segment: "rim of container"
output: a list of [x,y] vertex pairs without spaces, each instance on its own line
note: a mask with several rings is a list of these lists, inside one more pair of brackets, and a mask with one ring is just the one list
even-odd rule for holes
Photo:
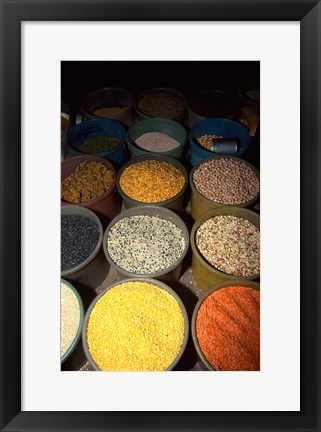
[[185,306],[181,299],[175,291],[166,284],[160,281],[150,278],[129,278],[123,279],[114,283],[110,285],[94,299],[88,308],[86,314],[84,318],[82,330],[82,343],[86,357],[91,365],[95,370],[102,371],[93,359],[89,351],[87,340],[87,326],[90,315],[95,305],[106,292],[115,287],[124,283],[133,282],[142,282],[152,284],[168,292],[175,298],[179,305],[184,319],[184,336],[182,344],[179,352],[177,356],[171,364],[163,371],[168,371],[173,369],[181,358],[185,350],[188,341],[189,331],[189,322],[188,317]]
[[65,284],[66,285],[72,290],[76,297],[78,301],[80,311],[80,315],[78,327],[76,334],[71,344],[61,358],[61,364],[69,357],[74,350],[80,338],[82,331],[83,324],[84,318],[84,308],[82,300],[79,293],[78,292],[74,285],[73,285],[68,281],[62,278],[61,279],[61,283]]
[[[166,275],[176,268],[184,260],[189,248],[189,233],[185,223],[175,212],[169,209],[154,205],[156,206],[137,206],[126,210],[122,212],[114,218],[111,221],[106,228],[103,237],[103,249],[107,260],[116,270],[118,272],[122,274],[126,273],[128,278],[144,278],[154,279]],[[116,264],[112,259],[108,251],[107,244],[107,238],[111,228],[121,220],[133,216],[140,216],[149,215],[145,213],[156,209],[160,213],[168,213],[168,218],[163,215],[152,215],[171,222],[175,224],[176,227],[180,229],[183,234],[185,241],[185,246],[183,252],[177,260],[170,266],[156,273],[144,274],[133,273],[126,270]],[[182,227],[170,220],[169,216],[178,222],[182,222]],[[138,213],[134,215],[131,214],[134,211]]]
[[[204,90],[200,90],[193,93],[187,98],[187,107],[190,112],[205,119],[212,118],[210,117],[205,117],[201,114],[195,111],[191,107],[191,101],[193,98],[202,94],[211,93],[219,93],[229,97],[234,100],[236,105],[238,108],[238,115],[240,110],[240,105],[236,98],[230,93],[226,91],[213,89],[206,89]],[[227,118],[225,119],[231,120],[238,117],[236,116],[236,117],[231,118]],[[215,118],[217,117],[212,117]]]
[[196,304],[193,311],[191,323],[191,331],[193,343],[198,355],[203,363],[204,363],[209,370],[215,370],[208,361],[203,353],[199,344],[198,339],[196,333],[196,323],[198,311],[205,300],[208,297],[214,292],[220,289],[230,286],[243,286],[255,289],[260,291],[260,283],[254,281],[232,280],[232,279],[217,284],[208,290],[205,295],[200,298]]
[[[135,101],[134,106],[137,113],[147,118],[164,118],[173,119],[183,114],[187,107],[187,104],[185,96],[180,92],[174,89],[166,87],[158,87],[147,90],[146,90],[138,94]],[[180,99],[183,104],[183,108],[177,114],[172,116],[154,117],[142,111],[138,108],[138,105],[140,101],[145,95],[153,93],[163,93],[161,92],[165,93],[172,94],[176,96]]]
[[[107,197],[113,190],[116,184],[116,180],[117,174],[115,169],[111,162],[101,156],[97,155],[92,155],[82,154],[84,155],[75,156],[65,159],[61,162],[61,166],[66,165],[72,161],[79,160],[79,164],[86,161],[86,160],[100,162],[113,172],[113,178],[112,182],[109,187],[104,193],[97,197],[91,200],[81,203],[73,203],[65,200],[61,198],[61,202],[65,205],[77,205],[81,207],[88,207],[99,202],[103,199]],[[61,178],[61,185],[63,181]],[[68,176],[64,177],[67,178]]]
[[[227,207],[233,207],[238,206],[243,208],[249,206],[255,202],[259,198],[260,194],[260,174],[256,167],[255,167],[250,163],[246,161],[241,158],[232,156],[224,155],[220,155],[216,156],[213,156],[203,159],[193,166],[192,170],[190,171],[189,178],[189,182],[192,189],[194,193],[203,199],[209,204]],[[226,204],[211,200],[200,193],[197,189],[195,185],[193,180],[193,176],[196,170],[204,163],[214,159],[232,159],[243,163],[249,167],[256,175],[258,179],[259,183],[259,190],[257,194],[249,201],[243,202],[236,204]]]
[[[129,111],[133,106],[134,104],[134,97],[132,93],[126,89],[119,87],[104,87],[99,89],[98,89],[88,94],[87,95],[84,99],[81,105],[81,111],[85,113],[87,113],[84,108],[87,103],[88,103],[88,99],[102,92],[107,91],[119,91],[123,93],[128,97],[129,106],[128,104]],[[94,113],[90,113],[88,114],[92,114]],[[126,113],[121,113],[124,114]],[[96,116],[99,117],[101,116]],[[100,117],[103,118],[105,117]]]
[[[84,155],[97,156],[103,157],[102,154],[104,154],[108,155],[119,149],[125,144],[126,138],[126,131],[124,127],[121,123],[114,119],[116,117],[109,117],[107,118],[98,116],[96,116],[100,118],[92,118],[85,120],[82,122],[74,126],[68,130],[68,135],[71,134],[72,128],[76,128],[84,123],[91,122],[95,122],[103,120],[107,120],[107,122],[111,122],[115,124],[115,126],[120,127],[124,136],[124,139],[120,139],[120,140],[119,144],[118,144],[110,150],[97,153],[93,154],[85,153],[79,150],[78,148],[82,143],[77,147],[71,144],[69,140],[68,139],[68,144],[70,148],[80,153],[79,157],[80,156]],[[100,136],[106,136],[104,135],[97,135],[99,136],[89,137],[88,139],[92,138],[96,138]]]
[[[242,207],[236,206],[222,206],[210,210],[203,215],[195,221],[191,231],[190,238],[190,242],[193,254],[197,257],[208,270],[213,271],[217,273],[221,276],[226,278],[227,277],[233,280],[239,279],[245,282],[258,279],[260,277],[260,273],[249,276],[237,276],[223,272],[213,266],[209,264],[199,251],[196,245],[195,238],[196,232],[201,225],[209,219],[213,217],[222,215],[221,213],[216,213],[226,209],[230,210],[234,208],[246,213],[251,214],[259,220],[260,220],[260,216],[253,211]],[[233,216],[241,218],[247,220],[246,216],[237,216],[230,214]],[[223,215],[230,215],[224,213]],[[250,222],[254,225],[253,222],[249,221]],[[260,230],[261,229],[257,227]]]
[[[163,117],[147,117],[136,122],[127,130],[126,135],[126,140],[127,144],[132,146],[137,149],[148,154],[153,154],[170,155],[173,151],[181,148],[185,146],[188,137],[186,129],[178,122],[171,118]],[[138,146],[134,140],[130,138],[130,134],[135,127],[144,122],[149,122],[154,120],[160,121],[166,123],[174,123],[176,127],[178,127],[183,132],[184,136],[183,140],[178,141],[179,145],[171,150],[155,152],[153,151],[144,149]],[[155,130],[149,130],[142,133],[137,139],[143,135],[147,133],[160,132]]]
[[[186,169],[182,163],[176,159],[172,157],[166,155],[156,154],[149,154],[151,155],[138,156],[132,159],[122,166],[117,175],[116,181],[116,185],[118,192],[122,198],[134,204],[138,203],[143,206],[165,206],[171,203],[182,196],[187,188],[188,182],[188,174]],[[126,168],[139,162],[146,160],[152,160],[154,159],[158,160],[162,162],[166,162],[172,165],[179,170],[184,177],[185,181],[184,185],[178,193],[172,197],[166,200],[157,202],[149,203],[135,200],[127,195],[122,189],[119,182],[122,174]]]
[[[82,262],[76,266],[70,269],[61,272],[61,276],[65,277],[78,271],[85,267],[88,263],[92,261],[98,253],[102,245],[103,237],[103,229],[102,224],[98,216],[91,210],[85,207],[74,205],[68,206],[70,205],[61,206],[61,216],[63,216],[64,209],[70,208],[76,211],[72,215],[84,216],[82,212],[83,211],[87,212],[89,218],[95,221],[99,228],[99,238],[95,248],[91,254]],[[77,209],[81,209],[81,212],[77,214]]]

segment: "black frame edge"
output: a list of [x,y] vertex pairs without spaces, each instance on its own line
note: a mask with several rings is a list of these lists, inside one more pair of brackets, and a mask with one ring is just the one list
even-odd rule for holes
[[[124,2],[120,5],[115,2],[91,2],[91,6],[97,5],[89,15],[86,10],[89,2],[66,1],[62,3],[53,1],[21,2],[0,0],[1,29],[1,155],[1,185],[0,196],[2,212],[0,220],[1,244],[0,276],[1,280],[0,303],[1,308],[0,341],[0,430],[6,431],[67,430],[152,430],[163,431],[196,430],[200,431],[211,430],[283,430],[317,431],[321,430],[320,407],[320,368],[316,361],[320,358],[320,316],[316,313],[320,304],[320,230],[319,226],[320,212],[320,150],[321,34],[321,2],[311,1],[260,1],[198,2],[199,13],[193,10],[193,4],[185,8],[184,1],[168,3],[156,2],[154,6],[141,1],[135,8],[135,3]],[[21,412],[21,382],[20,361],[21,357],[20,300],[21,271],[20,248],[20,216],[21,212],[20,197],[21,174],[20,131],[21,115],[17,113],[21,92],[21,53],[20,29],[21,21],[34,20],[97,20],[98,8],[105,12],[98,20],[123,18],[126,3],[129,7],[126,20],[244,20],[269,20],[301,21],[301,140],[310,150],[301,154],[301,174],[305,181],[301,188],[302,228],[301,232],[302,260],[301,284],[308,286],[316,297],[302,295],[301,302],[304,318],[301,322],[302,351],[305,355],[302,364],[301,389],[304,396],[301,413],[256,413],[254,421],[249,421],[249,413],[234,413],[238,421],[237,429],[224,413],[215,413],[215,428],[207,422],[213,418],[212,413],[117,413],[91,412],[87,413]],[[10,290],[3,289],[10,284]],[[307,395],[309,388],[313,393]]]

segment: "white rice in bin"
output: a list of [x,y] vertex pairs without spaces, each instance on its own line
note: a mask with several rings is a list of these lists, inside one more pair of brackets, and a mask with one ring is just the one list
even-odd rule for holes
[[78,299],[72,289],[65,283],[61,283],[61,357],[64,355],[71,345],[77,333],[79,327],[80,317],[80,308]]

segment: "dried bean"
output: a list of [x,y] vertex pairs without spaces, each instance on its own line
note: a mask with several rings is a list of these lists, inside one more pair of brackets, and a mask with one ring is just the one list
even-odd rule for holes
[[215,268],[225,273],[236,276],[249,277],[260,273],[260,234],[258,229],[252,223],[245,219],[238,217],[227,215],[221,215],[213,217],[202,224],[196,232],[195,241],[200,254]]
[[145,150],[153,152],[165,152],[173,149],[179,146],[179,142],[166,134],[158,132],[150,132],[144,134],[137,138],[135,142],[137,146]]
[[119,184],[124,193],[129,197],[135,200],[146,203],[154,203],[164,201],[177,195],[182,189],[185,183],[185,178],[179,169],[169,163],[155,160],[146,160],[141,162],[135,163],[125,168],[120,177]]
[[90,313],[87,329],[87,340],[89,351],[95,362],[101,370],[126,371],[159,371],[166,370],[176,358],[181,348],[184,337],[184,318],[179,304],[175,298],[168,292],[151,283],[139,282],[127,282],[111,287],[97,302]]
[[197,314],[196,323],[196,336],[202,352],[207,360],[215,370],[222,371],[256,371],[260,370],[260,292],[252,288],[244,286],[229,286],[215,291],[206,298],[202,303]]
[[210,200],[221,204],[238,205],[249,201],[255,198],[259,192],[260,185],[259,180],[255,172],[246,164],[242,161],[228,158],[214,158],[200,164],[198,168],[194,171],[193,178],[193,182],[198,192]]
[[183,233],[176,225],[169,221],[156,216],[142,215],[123,218],[115,224],[111,229],[108,235],[107,242],[107,250],[112,260],[121,268],[131,273],[144,275],[158,272],[168,268],[174,264],[181,256],[185,247],[185,241]]
[[100,233],[98,224],[92,219],[84,216],[72,215],[61,215],[61,272],[66,271],[74,268],[87,259],[94,250],[99,240]]
[[92,137],[83,142],[82,144],[77,147],[77,150],[84,153],[89,154],[97,154],[97,153],[109,151],[113,149],[118,146],[121,141],[118,137],[110,136],[95,136],[97,137]]
[[74,203],[80,203],[92,200],[100,196],[108,190],[113,181],[114,176],[113,172],[104,165],[102,163],[93,161],[92,162],[84,161],[76,168],[75,172],[71,174],[63,180],[61,187],[61,198],[66,201]]

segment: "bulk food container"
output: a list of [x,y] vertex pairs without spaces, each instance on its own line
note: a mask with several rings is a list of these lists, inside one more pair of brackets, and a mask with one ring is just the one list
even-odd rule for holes
[[109,221],[119,213],[121,209],[121,202],[116,187],[116,171],[111,162],[99,156],[87,155],[78,156],[67,159],[61,162],[61,185],[68,176],[74,173],[81,163],[87,162],[95,162],[103,164],[107,169],[112,172],[113,179],[107,190],[97,197],[88,201],[77,203],[70,202],[63,199],[61,199],[61,206],[70,205],[75,205],[90,209],[98,215],[104,227],[109,223]]
[[[189,247],[189,233],[185,224],[181,218],[175,213],[167,208],[155,206],[139,206],[127,210],[121,213],[112,220],[105,231],[103,239],[103,248],[107,260],[113,268],[115,268],[121,278],[127,278],[134,277],[158,279],[170,283],[174,283],[181,277],[183,262]],[[170,265],[164,264],[169,261],[175,261]],[[141,224],[145,224],[146,229],[142,230]],[[178,244],[172,243],[177,239]],[[120,232],[117,236],[117,228]],[[136,217],[136,224],[133,223]],[[174,224],[173,228],[169,223]],[[177,232],[177,227],[181,232]]]
[[[249,208],[255,205],[259,198],[260,191],[259,187],[260,175],[258,170],[250,163],[241,159],[228,156],[213,156],[202,160],[195,165],[190,172],[189,178],[189,182],[191,190],[190,207],[190,213],[194,220],[196,221],[204,214],[213,209],[224,206],[236,205],[239,207]],[[219,202],[208,198],[198,190],[198,188],[194,180],[194,173],[197,172],[200,167],[204,167],[204,165],[211,161],[216,161],[221,159],[238,162],[247,168],[253,174],[253,179],[257,179],[258,186],[257,191],[252,193],[251,198],[233,204],[229,204],[225,201],[221,201]],[[211,193],[213,193],[214,189],[219,187],[226,186],[227,192],[231,189],[232,193],[236,193],[236,188],[243,189],[243,186],[245,191],[249,191],[249,185],[245,177],[239,181],[235,171],[234,173],[237,184],[229,184],[229,179],[227,177],[218,179],[219,185],[215,186],[212,175],[213,184],[207,183],[209,189],[211,189]]]
[[[228,154],[229,156],[240,157],[248,150],[251,142],[251,138],[249,130],[246,126],[239,122],[232,120],[221,118],[210,118],[199,121],[192,126],[189,133],[190,159],[191,166],[193,166],[204,159],[215,155],[215,153],[206,148],[199,143],[198,139],[207,135],[211,135],[227,139],[227,138],[238,142],[238,150]],[[220,153],[216,153],[218,156]]]
[[202,90],[192,94],[187,98],[188,116],[187,124],[190,128],[198,122],[207,118],[214,118],[237,119],[239,115],[240,111],[239,105],[236,99],[230,94],[224,91],[218,90]]
[[[173,370],[184,353],[187,343],[189,331],[189,323],[185,307],[179,296],[168,286],[162,282],[154,279],[130,278],[112,284],[96,297],[89,307],[85,316],[82,333],[82,342],[87,359],[94,370],[132,371],[165,370]],[[90,347],[97,350],[93,353]],[[172,340],[176,344],[174,349]],[[144,355],[147,351],[148,355]]]
[[[96,224],[98,231],[98,238],[94,247],[94,240],[93,243],[93,249],[91,253],[75,266],[61,271],[61,277],[71,282],[75,281],[89,288],[94,289],[98,287],[106,278],[110,268],[110,266],[105,257],[102,245],[103,239],[103,227],[97,215],[92,211],[87,208],[74,205],[72,206],[67,205],[62,207],[61,208],[61,217],[66,216],[78,216],[88,218]],[[75,244],[75,240],[79,241],[79,250],[83,249],[81,243],[82,239],[80,237],[72,240],[74,244],[73,247],[73,252],[77,253]],[[63,253],[64,241],[62,237],[61,242],[62,260],[63,262]],[[85,239],[88,240],[88,234]]]
[[[184,196],[188,183],[188,174],[186,169],[181,162],[168,156],[155,155],[137,157],[126,163],[119,171],[117,175],[116,185],[119,193],[124,202],[126,209],[138,206],[161,206],[178,212],[182,210],[184,203]],[[150,163],[161,164],[175,171],[174,175],[180,179],[181,183],[175,190],[174,195],[169,198],[159,201],[155,198],[157,201],[146,201],[145,196],[145,190],[152,193],[155,192],[155,197],[158,192],[162,195],[166,187],[166,183],[171,182],[171,178],[167,174],[167,172],[162,173],[157,167],[153,171],[154,173],[149,183],[146,179],[146,176],[143,177],[138,171],[138,166],[145,166]],[[127,186],[132,190],[131,196],[123,190],[122,181],[125,177]],[[137,171],[137,175],[128,175],[128,169]],[[173,177],[173,182],[176,181]]]
[[68,152],[65,158],[68,158],[85,154],[93,154],[104,158],[110,161],[118,168],[125,162],[126,154],[125,129],[122,124],[117,121],[108,119],[91,119],[82,122],[74,126],[69,130],[68,137]]
[[[84,308],[82,300],[76,288],[71,283],[64,279],[61,279],[61,351],[61,363],[65,362],[73,352],[79,341],[82,331],[84,316]],[[68,291],[64,292],[62,288],[66,288]]]
[[135,110],[136,120],[154,117],[163,117],[171,119],[183,124],[185,123],[186,107],[186,101],[184,95],[174,89],[166,88],[154,88],[141,93],[136,97],[135,104]]
[[[164,118],[149,118],[147,119],[141,120],[132,125],[127,132],[126,138],[131,157],[132,158],[140,156],[145,156],[151,154],[159,154],[169,156],[181,160],[184,155],[185,146],[187,138],[187,133],[184,127],[179,123],[173,120]],[[167,151],[161,151],[161,148],[153,147],[152,142],[148,147],[142,148],[136,141],[145,134],[149,134],[154,132],[164,134],[177,141],[177,146]]]
[[126,89],[114,87],[109,87],[107,88],[103,88],[95,91],[86,96],[82,103],[81,108],[83,119],[100,118],[107,118],[116,120],[128,128],[133,123],[133,111],[134,99],[132,94],[128,91]]
[[[258,310],[254,302],[254,312],[253,321],[249,327],[249,320],[248,311],[244,310],[243,314],[247,315],[247,320],[238,315],[241,306],[236,298],[235,300],[237,305],[235,309],[231,303],[231,296],[233,300],[233,289],[229,289],[229,297],[228,301],[225,305],[225,309],[220,309],[210,315],[209,310],[200,317],[199,312],[206,301],[213,297],[213,293],[228,287],[244,287],[256,290],[259,294],[260,286],[259,282],[235,280],[229,280],[213,286],[209,290],[197,303],[194,309],[192,318],[191,327],[192,338],[197,355],[198,363],[201,369],[209,371],[218,370],[213,367],[215,357],[217,357],[217,363],[220,364],[220,370],[232,370],[227,368],[230,354],[233,361],[237,355],[242,356],[242,351],[237,352],[237,346],[234,339],[233,347],[230,342],[232,336],[224,338],[215,337],[215,323],[224,319],[226,325],[220,330],[229,332],[228,323],[233,321],[232,332],[235,332],[236,324],[239,323],[242,329],[237,336],[240,344],[245,343],[250,343],[255,346],[255,353],[250,353],[255,355],[255,363],[259,362],[259,335],[256,334],[259,332],[259,305]],[[207,330],[207,334],[204,340],[200,343],[197,330],[197,324],[200,325],[199,319],[205,320],[202,324]],[[239,295],[244,299],[247,290],[243,290]],[[251,292],[249,289],[249,300],[253,303]],[[211,359],[209,353],[207,357],[203,351],[207,351],[212,354]],[[250,330],[254,331],[254,337],[251,338]],[[242,307],[247,307],[245,302]],[[228,316],[223,316],[225,311]],[[230,305],[231,310],[227,310]],[[240,368],[240,364],[235,369]]]
[[260,276],[259,270],[255,275],[241,277],[226,273],[217,269],[206,260],[200,252],[195,239],[197,230],[207,221],[213,217],[223,215],[234,216],[248,221],[257,228],[260,229],[260,216],[256,213],[250,210],[235,206],[231,206],[229,207],[220,207],[209,211],[199,218],[193,225],[190,236],[190,242],[192,250],[192,275],[197,285],[203,292],[207,292],[212,286],[227,280],[239,280],[245,283],[250,280],[258,280]]

